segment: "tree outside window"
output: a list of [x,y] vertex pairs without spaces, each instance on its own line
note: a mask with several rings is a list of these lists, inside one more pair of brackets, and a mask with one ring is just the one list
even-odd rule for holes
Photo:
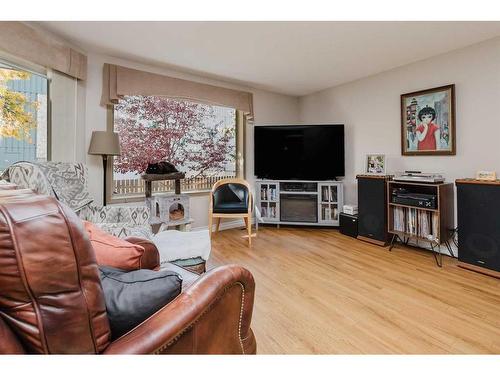
[[[114,129],[120,136],[122,155],[114,160],[114,195],[124,195],[143,194],[143,184],[139,174],[144,173],[149,163],[168,161],[186,174],[183,190],[207,190],[218,179],[235,176],[236,166],[236,110],[229,108],[203,104],[157,96],[126,96],[114,108]],[[156,191],[168,191],[172,189],[171,183],[157,183]]]
[[47,78],[33,73],[16,68],[4,63],[0,62],[0,171],[17,161],[29,161],[46,160],[47,156]]

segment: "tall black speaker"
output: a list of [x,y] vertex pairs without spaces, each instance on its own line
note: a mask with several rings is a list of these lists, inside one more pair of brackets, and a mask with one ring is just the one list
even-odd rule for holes
[[387,182],[392,178],[389,176],[363,175],[357,175],[358,187],[358,239],[364,240],[378,245],[385,246],[388,241],[387,208]]
[[500,181],[492,182],[486,182],[469,179],[456,180],[457,192],[458,238],[458,257],[460,266],[500,277],[500,227],[499,223],[500,211]]

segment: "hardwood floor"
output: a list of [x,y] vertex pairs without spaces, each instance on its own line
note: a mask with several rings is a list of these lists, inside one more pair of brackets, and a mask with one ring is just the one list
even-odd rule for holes
[[432,253],[399,246],[392,251],[345,236],[333,229],[316,229],[260,227],[249,249],[244,230],[235,229],[219,232],[213,236],[213,248],[209,268],[220,264],[235,263],[245,266],[253,273],[256,281],[256,294],[252,324],[260,354],[281,353],[409,353],[500,353],[500,280],[459,268],[455,259],[444,257],[444,268],[437,268]]

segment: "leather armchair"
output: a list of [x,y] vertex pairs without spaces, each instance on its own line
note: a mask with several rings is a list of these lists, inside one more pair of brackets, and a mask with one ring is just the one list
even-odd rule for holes
[[216,268],[200,276],[172,264],[167,265],[183,277],[183,290],[178,297],[133,329],[114,341],[110,340],[110,330],[93,250],[80,221],[75,214],[52,197],[37,195],[25,190],[0,192],[0,353],[9,354],[36,353],[59,354],[68,353],[103,354],[231,354],[255,354],[256,342],[250,326],[254,299],[254,281],[250,271],[233,264]]

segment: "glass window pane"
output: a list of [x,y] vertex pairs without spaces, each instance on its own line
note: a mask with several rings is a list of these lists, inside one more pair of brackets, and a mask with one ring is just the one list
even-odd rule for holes
[[0,62],[0,170],[4,170],[8,166],[18,161],[40,161],[47,160],[47,78],[33,73],[16,68]]
[[[114,195],[144,194],[144,185],[139,174],[144,173],[149,163],[167,161],[186,174],[186,178],[183,182],[182,191],[208,190],[218,179],[236,176],[236,113],[235,109],[155,96],[126,96],[114,108],[114,129],[120,136],[122,155],[114,159]],[[173,182],[167,182],[154,182],[153,192],[173,191]]]

